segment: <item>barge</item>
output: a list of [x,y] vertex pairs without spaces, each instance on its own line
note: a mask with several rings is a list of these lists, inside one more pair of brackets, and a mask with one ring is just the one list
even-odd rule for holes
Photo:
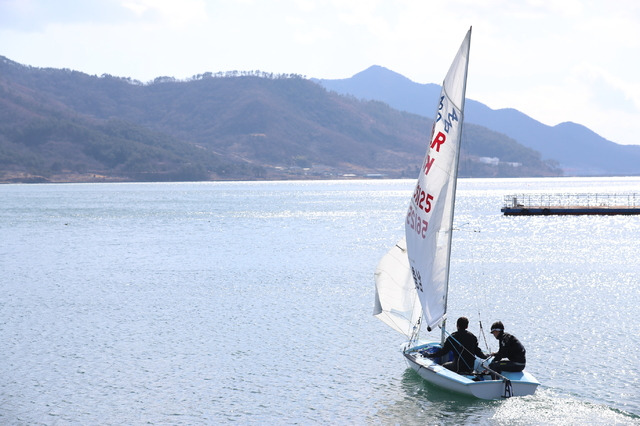
[[507,216],[519,215],[640,215],[640,194],[600,194],[596,193],[568,194],[548,193],[550,194],[524,194],[508,195],[504,197],[504,204],[501,210]]

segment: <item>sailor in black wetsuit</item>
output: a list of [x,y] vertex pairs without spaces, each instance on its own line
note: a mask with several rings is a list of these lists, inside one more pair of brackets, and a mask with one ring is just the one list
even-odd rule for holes
[[[489,369],[499,373],[503,371],[514,372],[520,372],[525,368],[526,360],[526,350],[519,340],[514,336],[504,332],[504,327],[501,321],[496,321],[491,328],[491,332],[499,342],[499,351],[490,355],[495,357],[493,361],[489,364]],[[508,360],[501,360],[508,357]]]
[[484,359],[487,357],[478,346],[478,341],[475,335],[467,330],[469,320],[465,317],[460,317],[457,321],[457,331],[451,334],[445,341],[443,347],[429,356],[431,358],[436,358],[446,354],[453,350],[454,360],[450,362],[446,362],[443,366],[452,371],[460,373],[472,373],[474,369],[474,361],[476,355]]

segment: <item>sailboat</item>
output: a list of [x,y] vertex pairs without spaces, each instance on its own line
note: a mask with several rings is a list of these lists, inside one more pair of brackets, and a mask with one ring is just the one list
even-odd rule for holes
[[[446,389],[484,399],[495,399],[533,394],[540,383],[528,372],[497,372],[489,370],[487,362],[477,358],[472,374],[459,374],[442,367],[443,359],[433,359],[428,356],[443,344],[446,338],[446,316],[453,219],[466,87],[471,34],[470,28],[443,82],[429,145],[420,172],[415,189],[410,201],[405,221],[405,235],[380,261],[375,272],[376,293],[374,315],[407,338],[402,350],[408,365],[427,381]],[[434,331],[438,326],[441,330],[440,340],[434,341],[422,337],[421,330]]]

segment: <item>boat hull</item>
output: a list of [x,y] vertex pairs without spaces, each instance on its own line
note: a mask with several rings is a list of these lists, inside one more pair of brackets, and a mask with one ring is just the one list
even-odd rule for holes
[[489,375],[475,376],[460,375],[443,367],[430,358],[422,356],[418,351],[414,352],[404,353],[408,365],[424,379],[433,384],[452,391],[476,397],[482,399],[493,400],[506,398],[514,396],[524,396],[534,394],[540,383],[529,372],[505,372],[501,373],[508,381],[503,379],[493,380]]

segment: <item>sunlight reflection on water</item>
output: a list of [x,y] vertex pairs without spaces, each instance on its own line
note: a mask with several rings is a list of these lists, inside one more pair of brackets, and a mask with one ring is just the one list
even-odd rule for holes
[[[403,220],[414,181],[196,183],[192,184],[1,185],[3,204],[0,214],[2,281],[0,337],[5,361],[0,366],[0,423],[144,423],[207,424],[224,422],[265,423],[419,424],[424,423],[557,423],[559,418],[573,415],[578,424],[592,417],[620,423],[639,423],[640,336],[630,332],[640,304],[637,256],[640,246],[640,217],[582,217],[506,218],[499,213],[503,196],[511,192],[633,190],[640,182],[636,179],[466,179],[460,180],[452,255],[449,317],[469,316],[474,334],[498,318],[527,346],[528,369],[544,384],[534,396],[506,401],[480,401],[451,394],[427,384],[406,367],[399,352],[402,338],[373,317],[373,271],[378,260],[403,233]],[[495,338],[488,336],[488,344],[495,350]]]

